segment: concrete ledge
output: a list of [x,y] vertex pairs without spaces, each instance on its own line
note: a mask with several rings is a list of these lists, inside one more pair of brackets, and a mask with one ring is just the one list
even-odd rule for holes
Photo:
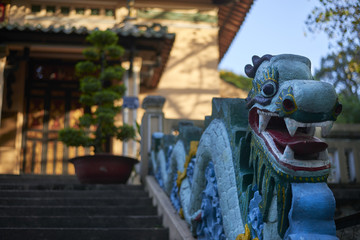
[[189,228],[186,222],[182,219],[180,217],[172,205],[169,198],[165,193],[160,187],[153,176],[146,176],[145,181],[145,190],[148,192],[150,197],[152,197],[154,206],[157,206],[158,215],[162,216],[163,226],[169,228],[169,240],[192,240],[196,239],[192,235]]
[[16,148],[8,147],[0,147],[0,174],[13,174],[17,175],[20,174],[20,158]]

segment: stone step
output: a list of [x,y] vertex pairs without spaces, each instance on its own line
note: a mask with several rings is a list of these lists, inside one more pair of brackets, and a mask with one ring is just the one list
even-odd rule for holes
[[98,228],[103,227],[114,228],[118,227],[125,228],[157,228],[162,227],[161,218],[157,216],[73,216],[69,217],[65,216],[8,216],[4,217],[0,217],[0,226],[3,228]]
[[78,181],[77,177],[74,175],[54,175],[36,174],[23,174],[19,175],[11,174],[1,174],[0,177],[0,181],[4,180],[3,179],[7,180],[12,179],[21,181],[26,180],[44,180],[52,179],[61,180]]
[[0,228],[0,236],[1,240],[24,240],[22,239],[31,240],[62,240],[66,239],[91,240],[128,240],[132,239],[136,240],[140,239],[153,240],[168,240],[168,229],[160,228],[152,228],[148,229],[140,228],[91,228],[84,229],[74,228],[34,228]]
[[38,175],[27,174],[23,175],[0,175],[0,183],[39,183],[54,182],[61,183],[74,184],[78,184],[80,183],[76,176],[70,175],[67,176],[63,175]]
[[102,185],[96,184],[93,185],[76,183],[63,183],[53,182],[49,181],[51,182],[39,183],[28,182],[24,183],[6,183],[0,182],[0,190],[143,190],[142,186],[138,185],[111,184]]
[[145,216],[157,214],[156,208],[152,206],[95,206],[97,207],[91,206],[8,206],[0,205],[0,216],[106,216],[130,216],[141,215]]
[[67,206],[84,206],[82,205],[91,206],[99,206],[103,205],[108,206],[138,206],[145,205],[152,206],[152,199],[148,197],[139,197],[135,198],[128,196],[130,197],[90,197],[86,198],[84,197],[78,198],[74,198],[66,197],[68,198],[50,197],[45,198],[43,197],[33,197],[35,198],[27,197],[18,197],[14,198],[4,197],[0,197],[0,205],[7,206],[15,206],[13,205],[22,206],[52,206],[56,205]]
[[125,189],[119,190],[65,190],[58,189],[60,190],[1,190],[1,196],[5,196],[11,198],[20,198],[18,197],[26,198],[53,197],[70,198],[79,197],[77,198],[100,197],[132,197],[130,198],[146,197],[148,196],[146,192],[142,190],[129,190]]
[[118,184],[81,184],[76,176],[52,175],[35,175],[28,174],[24,175],[0,175],[0,190],[3,184],[5,188],[6,187],[20,187],[23,185],[31,185],[28,187],[36,187],[36,185],[45,186],[45,187],[53,185],[58,186],[70,185],[74,185],[74,189],[105,189],[103,188],[110,189],[143,189],[142,185]]
[[0,240],[33,240],[51,240],[76,239],[81,240],[144,239],[169,240],[169,231],[162,226],[161,218],[157,214],[157,210],[152,204],[152,200],[140,185],[127,185],[123,184],[109,185],[98,185],[80,184],[75,176],[15,175],[0,175]]

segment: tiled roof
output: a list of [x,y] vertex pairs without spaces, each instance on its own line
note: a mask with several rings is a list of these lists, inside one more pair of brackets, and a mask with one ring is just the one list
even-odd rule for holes
[[[205,3],[210,5],[215,4],[218,8],[218,23],[219,29],[218,34],[219,62],[220,62],[229,48],[233,40],[244,21],[246,16],[250,9],[254,1],[255,0],[199,0],[193,2]],[[148,87],[156,87],[163,71],[173,45],[175,34],[168,33],[166,27],[158,24],[151,26],[139,26],[141,25],[129,26],[126,25],[119,28],[110,29],[115,32],[120,36],[124,38],[131,37],[138,39],[163,39],[163,44],[165,44],[161,49],[161,67],[155,71],[153,80],[145,82]],[[55,27],[44,27],[40,25],[11,25],[2,23],[4,24],[0,24],[0,31],[31,32],[35,33],[38,32],[53,34],[61,34],[71,36],[71,40],[70,38],[61,39],[64,41],[72,42],[75,36],[84,36],[94,30],[90,30],[84,27],[76,28],[67,28],[63,26]],[[0,39],[2,42],[6,41],[6,36],[0,36],[5,39]],[[84,38],[79,38],[82,39],[84,44]]]
[[[152,26],[140,25],[126,25],[119,28],[115,28],[107,29],[117,33],[120,36],[126,37],[129,36],[135,37],[156,38],[166,38],[171,39],[175,38],[175,34],[169,33],[167,31],[167,27],[159,24],[153,24]],[[78,27],[80,28],[72,27],[67,27],[63,26],[55,27],[52,25],[45,27],[39,24],[35,25],[26,24],[24,25],[14,24],[0,23],[0,29],[11,31],[29,31],[34,32],[53,33],[76,34],[82,34],[87,35],[93,31],[100,29],[96,28],[90,30],[85,27]]]
[[[241,0],[239,1],[232,1],[229,3],[223,5],[219,5],[218,16],[218,22],[219,30],[218,34],[219,54],[219,62],[221,61],[231,44],[233,40],[244,21],[246,16],[250,9],[254,1],[255,0]],[[221,4],[221,2],[230,2],[228,1],[223,1],[217,0],[218,4]]]
[[[135,50],[150,49],[156,52],[160,59],[160,64],[154,67],[152,76],[145,79],[144,85],[149,88],[155,88],[159,82],[162,74],[164,70],[175,39],[175,34],[169,33],[168,34],[167,27],[159,24],[154,24],[150,26],[142,25],[134,25],[126,24],[119,28],[113,28],[108,30],[114,31],[119,37],[119,43],[123,46],[128,49],[135,47]],[[90,30],[85,27],[75,28],[76,27],[67,28],[63,26],[56,27],[52,26],[46,27],[39,25],[26,25],[10,24],[0,23],[0,43],[24,43],[25,40],[30,43],[43,43],[68,45],[73,44],[86,44],[85,37],[91,32],[99,29],[92,29]]]

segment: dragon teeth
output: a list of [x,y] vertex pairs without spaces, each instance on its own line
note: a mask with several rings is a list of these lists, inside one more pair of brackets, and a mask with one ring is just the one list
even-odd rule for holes
[[265,130],[271,118],[271,116],[267,115],[259,114],[259,131],[260,133]]
[[335,122],[331,121],[327,121],[329,122],[324,122],[326,123],[322,126],[321,127],[322,137],[327,137],[325,136],[329,135],[330,132],[333,126],[333,123]]
[[257,110],[257,112],[259,116],[259,131],[260,133],[264,131],[267,127],[270,120],[272,116],[278,117],[278,114],[276,113],[268,112]]
[[309,136],[314,136],[315,132],[316,128],[315,130],[315,127],[307,127],[306,131]]
[[[299,126],[300,127],[304,127],[308,129],[306,131],[308,135],[314,136],[315,131],[315,127],[321,127],[322,133],[322,137],[326,137],[330,132],[333,126],[334,121],[328,121],[313,123],[302,123],[290,118],[284,118],[285,123],[289,133],[292,136],[294,136]],[[259,131],[260,133],[264,131],[265,131],[272,116],[278,116],[278,114],[269,112],[265,112],[258,110],[257,112],[259,116]]]
[[290,135],[293,136],[294,136],[296,131],[299,126],[298,122],[292,119],[288,118],[284,118],[284,120],[286,124],[286,126]]
[[273,116],[277,117],[280,116],[276,113],[271,112],[267,112],[259,110],[257,110],[258,115],[262,115]]
[[[287,145],[283,153],[282,158],[284,160],[296,160],[294,156],[294,151]],[[327,161],[329,159],[328,152],[328,150],[323,150],[325,151],[320,152],[318,158],[313,160],[318,160]]]
[[328,154],[328,150],[327,149],[319,153],[318,161],[319,160],[328,160],[329,159]]
[[286,159],[290,160],[294,159],[294,153],[292,149],[287,145],[285,149],[283,154],[283,158]]
[[299,122],[295,120],[288,118],[284,118],[285,123],[289,133],[292,136],[294,136],[298,127],[305,127],[307,128],[307,132],[308,134],[313,136],[315,131],[315,127],[321,127],[322,131],[322,135],[323,137],[327,136],[330,132],[334,122],[333,121],[329,121],[314,123],[305,123]]

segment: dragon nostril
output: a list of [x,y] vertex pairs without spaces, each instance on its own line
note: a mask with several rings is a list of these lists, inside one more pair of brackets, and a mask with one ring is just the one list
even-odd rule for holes
[[338,104],[335,109],[334,112],[337,116],[338,115],[342,112],[342,104]]
[[288,99],[285,99],[282,104],[283,104],[284,109],[287,111],[291,111],[295,109],[296,108],[295,104],[292,100]]

